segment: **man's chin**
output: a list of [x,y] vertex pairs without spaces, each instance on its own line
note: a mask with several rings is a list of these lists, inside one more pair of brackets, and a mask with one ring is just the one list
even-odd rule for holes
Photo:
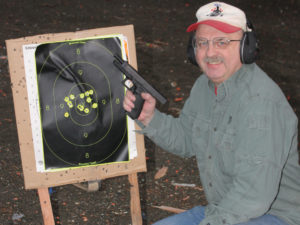
[[207,74],[208,79],[212,81],[213,83],[218,84],[222,83],[224,80],[223,76],[222,75],[218,75],[214,74],[213,75],[211,74]]

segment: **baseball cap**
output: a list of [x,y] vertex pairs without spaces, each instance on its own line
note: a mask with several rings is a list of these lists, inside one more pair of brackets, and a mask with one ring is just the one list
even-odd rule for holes
[[232,33],[241,30],[246,31],[247,29],[246,23],[247,23],[246,17],[244,12],[240,9],[231,5],[221,2],[212,2],[199,8],[196,13],[197,22],[192,24],[187,28],[187,32],[193,31],[197,29],[198,25],[205,24],[213,27],[225,33]]

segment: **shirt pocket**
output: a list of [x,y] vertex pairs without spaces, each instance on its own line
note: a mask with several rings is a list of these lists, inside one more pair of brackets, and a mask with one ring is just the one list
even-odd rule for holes
[[210,126],[210,121],[206,119],[201,115],[197,115],[197,116],[194,122],[192,131],[192,143],[194,154],[196,155],[199,167],[203,167],[205,166],[204,161],[205,163],[205,153],[207,150],[209,142],[210,134],[209,136]]
[[234,174],[235,158],[235,147],[234,147],[236,136],[236,129],[232,128],[228,128],[222,131],[218,131],[216,135],[216,145],[217,149],[216,154],[218,163],[217,163],[220,168],[220,172],[221,170],[224,175],[232,176]]

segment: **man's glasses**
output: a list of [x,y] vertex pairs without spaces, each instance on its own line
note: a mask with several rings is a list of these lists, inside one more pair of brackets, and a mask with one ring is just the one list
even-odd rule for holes
[[208,47],[209,43],[211,40],[214,47],[215,48],[220,49],[224,49],[231,43],[229,42],[236,41],[242,41],[240,40],[231,40],[227,38],[223,37],[217,37],[210,40],[209,40],[205,38],[194,38],[193,41],[193,47],[197,49],[206,49]]

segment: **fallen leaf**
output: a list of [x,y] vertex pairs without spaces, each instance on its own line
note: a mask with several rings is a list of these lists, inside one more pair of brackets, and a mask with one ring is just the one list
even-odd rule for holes
[[183,100],[183,98],[181,97],[177,98],[174,99],[175,102],[179,102]]
[[162,167],[162,168],[158,170],[154,177],[154,179],[159,179],[165,176],[167,172],[168,168],[169,167]]
[[0,95],[1,93],[3,97],[6,97],[7,95],[1,88],[0,91]]
[[185,201],[189,199],[191,197],[189,196],[186,197],[181,200]]

